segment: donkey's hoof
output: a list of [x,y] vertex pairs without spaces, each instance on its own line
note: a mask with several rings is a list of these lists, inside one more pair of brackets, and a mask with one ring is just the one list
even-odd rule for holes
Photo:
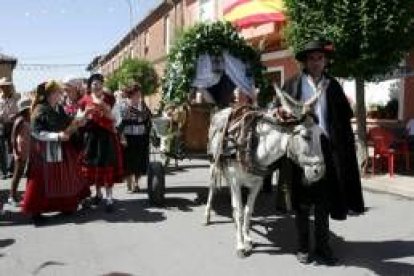
[[204,221],[201,223],[205,226],[208,226],[210,223],[210,218],[211,218],[210,214],[208,214],[204,217]]
[[246,243],[245,241],[244,250],[245,252],[246,250],[246,254],[247,254],[252,251],[253,247],[253,245],[252,241],[247,241]]
[[244,249],[238,249],[236,253],[239,258],[243,258],[247,257],[248,254],[247,253]]

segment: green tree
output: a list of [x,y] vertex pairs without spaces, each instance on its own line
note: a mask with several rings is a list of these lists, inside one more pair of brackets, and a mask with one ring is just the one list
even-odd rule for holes
[[113,73],[106,77],[105,81],[105,85],[109,90],[113,92],[119,89],[120,87],[120,80],[119,73],[118,75],[119,70],[117,70],[113,72]]
[[340,77],[351,77],[356,79],[356,96],[357,104],[356,108],[358,144],[358,158],[360,162],[365,161],[367,156],[366,135],[366,115],[364,95],[364,81],[374,80],[378,76],[386,73],[395,68],[403,59],[405,55],[414,45],[414,0],[361,0],[357,1],[345,0],[285,0],[285,4],[289,21],[286,31],[286,39],[296,52],[310,39],[323,37],[333,42],[335,46],[335,52],[334,60],[330,67],[330,72],[334,75]]
[[148,61],[140,59],[126,59],[116,71],[107,78],[106,85],[112,92],[122,87],[127,86],[132,83],[137,82],[141,85],[142,91],[144,95],[149,95],[155,92],[159,84],[158,77],[156,72],[152,64]]

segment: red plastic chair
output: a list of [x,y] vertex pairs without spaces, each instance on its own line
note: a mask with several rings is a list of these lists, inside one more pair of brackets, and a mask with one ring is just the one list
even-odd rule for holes
[[382,163],[382,161],[387,160],[388,171],[391,178],[394,174],[395,167],[394,163],[396,157],[405,157],[405,162],[406,170],[409,171],[410,169],[410,155],[408,143],[406,140],[397,139],[394,134],[390,131],[386,129],[380,127],[376,127],[371,129],[368,133],[368,139],[372,144],[374,148],[374,153],[371,158],[372,168],[371,173],[374,174],[375,172],[375,167],[376,159],[379,159]]

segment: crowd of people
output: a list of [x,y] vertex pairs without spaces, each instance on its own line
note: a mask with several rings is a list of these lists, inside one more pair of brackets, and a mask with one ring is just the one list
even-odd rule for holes
[[[33,99],[18,99],[13,96],[10,83],[0,81],[0,126],[1,171],[6,179],[8,175],[6,149],[8,143],[13,150],[13,174],[9,203],[20,204],[16,189],[27,165],[27,186],[21,203],[22,211],[37,220],[42,219],[42,213],[54,211],[69,213],[77,212],[79,205],[97,204],[104,202],[105,210],[109,212],[114,210],[113,185],[126,179],[129,192],[139,191],[139,179],[147,170],[149,154],[149,136],[151,125],[151,112],[145,104],[138,82],[115,95],[105,92],[103,85],[104,77],[95,73],[87,81],[85,90],[83,82],[73,80],[61,85],[53,80],[37,86]],[[364,213],[364,204],[355,152],[355,143],[350,122],[352,110],[339,83],[326,72],[333,51],[332,45],[320,39],[305,44],[303,49],[297,53],[296,58],[302,66],[302,71],[286,83],[284,90],[296,99],[306,101],[319,91],[324,90],[316,104],[315,116],[324,133],[322,141],[323,154],[327,168],[325,177],[312,186],[304,184],[303,174],[297,166],[288,160],[284,164],[278,187],[280,194],[288,193],[279,198],[289,198],[290,206],[284,207],[294,209],[298,243],[297,258],[301,263],[310,263],[313,257],[326,264],[335,264],[336,260],[329,244],[329,217],[344,221],[350,211],[359,214]],[[237,105],[254,105],[254,92],[235,89],[233,102]],[[283,119],[290,115],[275,101],[271,106]],[[313,229],[314,247],[312,251],[310,217],[312,210],[315,216]],[[92,197],[91,187],[95,192]]]
[[[49,212],[75,213],[80,207],[88,207],[102,202],[107,212],[114,211],[113,187],[114,183],[121,183],[126,179],[128,191],[136,193],[139,189],[139,179],[146,172],[149,159],[149,136],[151,125],[151,112],[144,102],[139,82],[126,86],[117,98],[103,87],[104,77],[100,74],[94,74],[86,81],[76,79],[61,83],[53,80],[39,84],[33,93],[20,98],[15,96],[12,82],[0,81],[0,119],[1,131],[0,136],[1,168],[4,179],[12,177],[8,203],[16,207],[20,206],[23,213],[32,217],[34,221],[44,220],[43,214]],[[18,193],[18,186],[26,172],[27,179],[26,187],[22,199]],[[102,192],[104,188],[105,198]]]

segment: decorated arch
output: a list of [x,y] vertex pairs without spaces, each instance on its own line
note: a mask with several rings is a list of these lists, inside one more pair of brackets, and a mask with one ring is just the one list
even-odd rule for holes
[[212,23],[200,23],[184,31],[176,41],[172,48],[168,57],[166,69],[162,84],[163,86],[163,103],[174,103],[179,104],[184,102],[188,99],[189,95],[194,89],[194,85],[193,81],[196,76],[197,66],[201,56],[206,55],[213,57],[220,57],[224,54],[247,65],[246,72],[254,83],[254,85],[260,92],[258,96],[259,103],[263,101],[266,97],[266,91],[268,91],[268,86],[263,74],[264,68],[261,63],[259,52],[246,43],[246,42],[229,22],[216,22]]

